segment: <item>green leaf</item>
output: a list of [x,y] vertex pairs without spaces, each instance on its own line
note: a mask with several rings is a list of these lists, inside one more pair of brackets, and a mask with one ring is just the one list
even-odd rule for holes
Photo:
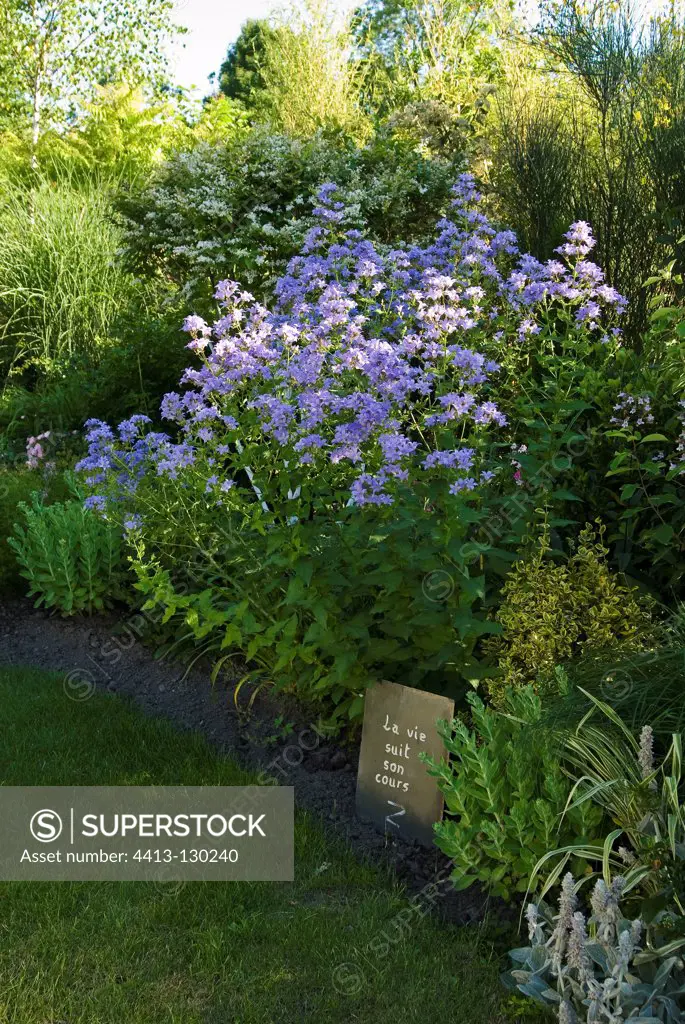
[[353,719],[358,717],[362,714],[364,706],[364,699],[363,695],[357,695],[350,704],[348,708],[348,718]]
[[558,489],[551,493],[552,498],[559,500],[578,501],[583,501],[580,497],[571,491],[564,489]]
[[667,523],[662,524],[651,532],[651,536],[660,543],[664,544],[668,544],[674,536],[674,528]]
[[304,582],[308,586],[310,584],[314,567],[314,563],[312,559],[307,559],[299,562],[295,568],[296,576]]

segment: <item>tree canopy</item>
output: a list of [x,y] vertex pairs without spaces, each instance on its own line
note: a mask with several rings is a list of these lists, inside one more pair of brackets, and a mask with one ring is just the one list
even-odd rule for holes
[[219,71],[218,81],[220,92],[231,99],[240,101],[249,109],[258,108],[267,90],[267,83],[265,77],[265,65],[269,43],[274,41],[280,31],[265,20],[251,19],[244,24],[236,41],[228,49],[226,58]]
[[30,134],[34,163],[41,134],[47,128],[72,123],[76,113],[100,86],[125,82],[132,86],[145,82],[157,89],[164,80],[168,59],[166,45],[176,28],[172,19],[174,0],[137,0],[134,4],[124,0],[0,0],[0,111]]

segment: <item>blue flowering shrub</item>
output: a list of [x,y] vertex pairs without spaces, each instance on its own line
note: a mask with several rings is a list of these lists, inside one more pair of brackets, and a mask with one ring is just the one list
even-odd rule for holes
[[[553,471],[542,472],[568,438],[567,425],[546,420],[536,435],[537,411],[526,408],[531,443],[512,460],[512,425],[497,399],[503,376],[498,356],[536,344],[552,360],[555,348],[610,351],[618,342],[613,332],[623,301],[585,259],[592,242],[587,224],[572,225],[558,260],[543,265],[520,253],[511,231],[497,231],[482,213],[474,179],[464,174],[455,186],[449,215],[439,222],[436,240],[427,246],[382,247],[367,240],[351,225],[334,183],[320,187],[315,226],[275,287],[275,305],[269,310],[233,281],[222,281],[215,292],[222,311],[212,326],[194,314],[184,322],[198,363],[182,377],[182,391],[165,395],[161,410],[168,431],[154,430],[146,416],[135,415],[115,429],[100,421],[88,422],[88,455],[79,465],[93,491],[86,504],[124,527],[131,540],[139,588],[150,605],[161,605],[170,624],[222,660],[240,651],[252,670],[310,700],[325,699],[336,716],[359,717],[367,684],[384,677],[460,695],[489,670],[477,655],[479,638],[500,628],[488,613],[542,491],[554,491]],[[511,382],[503,392],[519,420],[523,414]]]

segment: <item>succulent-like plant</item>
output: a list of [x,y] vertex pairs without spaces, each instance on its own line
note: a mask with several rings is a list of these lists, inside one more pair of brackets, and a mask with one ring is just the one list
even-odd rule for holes
[[[600,808],[588,800],[569,809],[573,785],[564,772],[558,750],[543,742],[532,742],[541,714],[541,699],[530,686],[508,691],[507,702],[501,712],[485,704],[475,693],[468,696],[471,716],[470,727],[458,719],[439,727],[450,759],[439,764],[426,757],[429,774],[436,776],[450,815],[435,826],[436,843],[453,862],[452,883],[460,890],[476,882],[506,900],[527,889],[533,870],[553,845],[594,846],[594,837],[602,835],[608,824]],[[589,864],[581,858],[570,865],[580,874]]]
[[115,599],[125,599],[125,564],[122,554],[121,532],[117,527],[83,506],[82,500],[71,500],[46,506],[35,493],[30,504],[21,501],[18,507],[22,521],[14,525],[14,535],[7,539],[20,567],[20,573],[29,583],[29,596],[36,598],[35,605],[55,610],[66,616],[81,612],[91,614],[110,606]]

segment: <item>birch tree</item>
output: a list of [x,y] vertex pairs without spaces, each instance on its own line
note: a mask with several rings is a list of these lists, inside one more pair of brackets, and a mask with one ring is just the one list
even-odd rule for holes
[[168,62],[168,44],[176,28],[172,19],[174,0],[4,0],[0,0],[0,89],[9,94],[30,138],[32,168],[37,166],[40,137],[45,130],[73,122],[82,104],[92,96],[97,86],[122,82],[134,85],[146,82],[157,88],[163,82]]

